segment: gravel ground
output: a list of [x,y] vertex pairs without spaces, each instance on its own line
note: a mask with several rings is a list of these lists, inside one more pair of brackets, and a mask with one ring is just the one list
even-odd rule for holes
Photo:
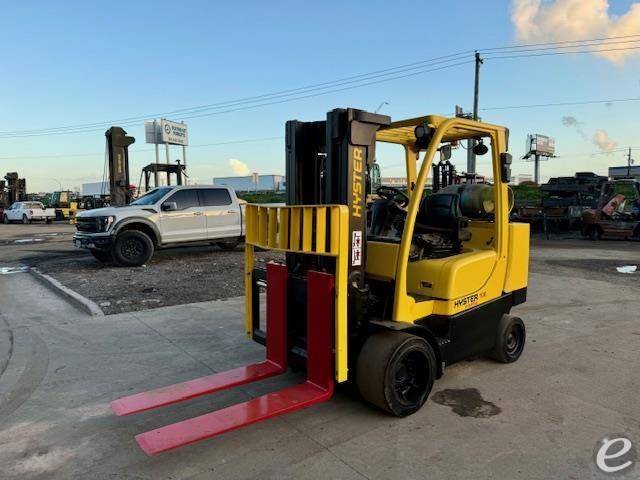
[[[224,251],[212,246],[169,249],[157,252],[149,263],[143,267],[123,268],[99,263],[90,255],[84,255],[70,262],[65,255],[57,261],[50,261],[40,266],[40,270],[54,277],[66,286],[97,303],[106,314],[112,314],[187,303],[200,302],[244,295],[244,253],[242,245],[233,251]],[[281,259],[282,255],[272,252],[257,252],[257,263]]]
[[[88,251],[74,248],[71,242],[74,227],[67,224],[48,225],[0,225],[0,267],[32,266],[52,276],[71,289],[96,302],[106,314],[143,310],[157,307],[221,299],[244,295],[243,271],[244,259],[242,246],[230,252],[210,246],[186,247],[158,251],[148,265],[138,268],[122,268],[98,263]],[[640,241],[609,240],[597,242],[581,239],[576,233],[553,235],[550,241],[539,234],[532,239],[531,272],[572,276],[592,280],[604,280],[616,285],[636,287],[640,285],[640,271],[635,274],[617,273],[616,267],[627,265],[640,265]],[[282,260],[282,255],[272,252],[257,252],[257,261]]]

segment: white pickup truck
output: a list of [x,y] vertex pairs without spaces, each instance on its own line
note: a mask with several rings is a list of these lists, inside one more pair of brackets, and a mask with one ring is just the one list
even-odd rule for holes
[[45,209],[41,202],[27,201],[13,203],[9,209],[5,209],[3,213],[3,223],[6,224],[19,221],[25,224],[29,224],[35,221],[44,221],[47,223],[51,223],[55,218],[55,209],[51,208]]
[[96,259],[102,262],[113,262],[121,266],[141,266],[151,258],[155,249],[204,242],[215,244],[224,249],[233,249],[243,240],[245,231],[244,218],[244,201],[238,199],[233,189],[223,186],[164,186],[153,189],[127,206],[102,208],[85,211],[76,215],[76,233],[73,240],[75,246],[89,249]]

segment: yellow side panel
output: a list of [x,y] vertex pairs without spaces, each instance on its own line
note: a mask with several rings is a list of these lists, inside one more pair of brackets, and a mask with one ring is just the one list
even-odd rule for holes
[[511,223],[509,226],[509,250],[507,258],[507,271],[504,288],[504,292],[511,292],[526,287],[528,283],[529,249],[530,237],[528,224],[520,223]]
[[477,291],[488,281],[495,267],[497,256],[495,250],[473,250],[455,256],[439,259],[427,259],[409,263],[407,269],[407,290],[410,294],[443,299],[452,299],[468,295]]
[[399,244],[373,241],[367,241],[366,266],[366,274],[374,278],[382,280],[393,280],[395,276],[397,256],[399,247]]

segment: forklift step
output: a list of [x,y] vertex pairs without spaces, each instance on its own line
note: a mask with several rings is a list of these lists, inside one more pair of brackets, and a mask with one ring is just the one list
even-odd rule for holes
[[[213,412],[137,435],[136,440],[145,453],[152,455],[202,440],[263,420],[328,400],[333,394],[333,374],[334,275],[311,271],[307,274],[307,378],[306,382],[258,397],[254,399]],[[262,362],[159,389],[126,397],[112,402],[112,409],[118,415],[125,415],[180,402],[191,398],[259,380],[282,373],[286,370],[287,345],[287,285],[288,273],[287,266],[269,263],[267,267],[267,360]]]

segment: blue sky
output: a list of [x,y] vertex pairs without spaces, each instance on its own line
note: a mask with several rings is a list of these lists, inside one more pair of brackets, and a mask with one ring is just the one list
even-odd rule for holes
[[[183,108],[300,87],[470,49],[480,49],[520,43],[512,15],[514,4],[506,0],[479,3],[471,0],[421,2],[345,1],[310,2],[112,1],[108,5],[76,1],[44,2],[3,0],[2,15],[3,68],[0,77],[0,132],[39,129],[148,115]],[[398,80],[265,107],[187,120],[191,144],[198,145],[248,139],[284,136],[284,122],[289,119],[319,120],[332,108],[347,106],[373,110],[383,101],[387,102],[382,111],[396,120],[428,113],[452,113],[454,105],[472,106],[473,64],[469,64]],[[640,63],[637,56],[629,56],[621,65],[591,54],[489,60],[482,66],[480,109],[500,106],[615,98],[640,97]],[[560,157],[543,164],[543,177],[589,170],[605,173],[607,166],[625,162],[622,151],[602,155],[592,139],[595,130],[604,130],[618,147],[640,147],[636,134],[639,102],[529,109],[481,110],[482,119],[510,127],[513,157],[522,156],[526,134],[536,132],[554,136]],[[0,138],[0,173],[15,171],[26,177],[30,191],[71,188],[102,177],[104,142],[103,129],[82,134]],[[228,159],[237,159],[260,173],[284,173],[284,141],[280,139],[259,142],[190,148],[187,155],[192,179],[209,183],[212,177],[232,174]],[[136,184],[141,166],[154,160],[140,122],[125,129],[138,140],[130,149],[132,179]],[[385,152],[380,159],[384,177],[402,175],[401,159]],[[634,2],[610,0],[608,12],[613,20],[627,12]],[[515,173],[532,173],[531,163],[515,163]],[[579,124],[579,128],[562,125],[562,118],[572,116]]]

